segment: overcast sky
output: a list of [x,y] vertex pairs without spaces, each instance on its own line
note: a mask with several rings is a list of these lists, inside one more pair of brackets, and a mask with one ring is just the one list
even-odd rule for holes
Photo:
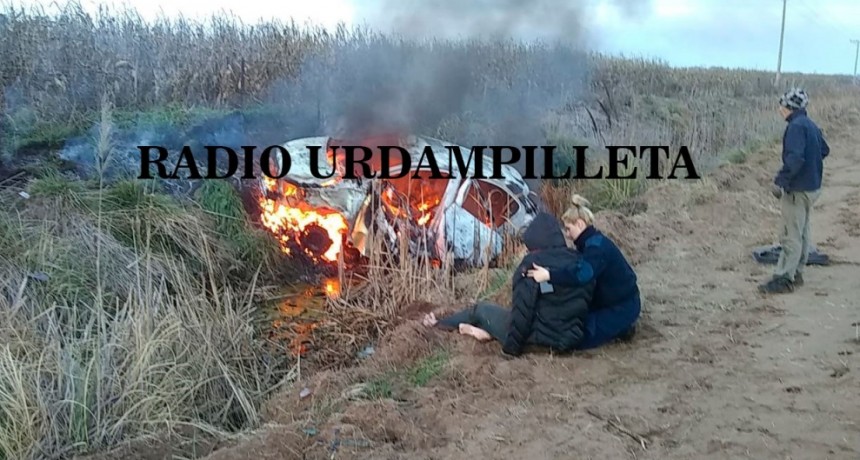
[[[126,5],[136,9],[146,18],[182,14],[188,17],[201,17],[228,10],[246,22],[253,23],[262,18],[294,19],[332,28],[339,22],[349,25],[360,24],[385,30],[393,22],[406,26],[408,31],[447,36],[506,25],[504,31],[518,39],[547,38],[563,33],[574,36],[577,30],[584,30],[588,37],[576,38],[593,49],[618,54],[661,58],[673,65],[686,66],[710,65],[775,70],[778,55],[782,0],[516,0],[270,0],[128,0],[114,5]],[[849,40],[860,38],[860,0],[788,0],[783,61],[784,71],[853,74],[855,47]],[[0,4],[33,4],[41,0],[0,0]],[[86,7],[94,11],[101,0],[80,0]],[[585,12],[574,11],[570,4],[574,5]]]

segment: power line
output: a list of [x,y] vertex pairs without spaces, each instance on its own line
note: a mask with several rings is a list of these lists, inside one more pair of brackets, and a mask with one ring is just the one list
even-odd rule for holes
[[854,39],[850,40],[850,42],[855,45],[855,59],[853,77],[853,81],[856,86],[858,83],[857,75],[858,63],[858,57],[860,57],[860,40]]
[[798,0],[798,3],[814,18],[813,22],[825,28],[839,32],[845,34],[846,36],[850,36],[854,33],[850,33],[841,26],[837,26],[830,22],[824,19],[815,8],[811,7],[805,0]]
[[[833,25],[832,23],[828,24],[816,10],[808,5],[805,0],[796,0],[800,7],[805,9],[806,12],[810,14],[810,20],[815,24],[834,31],[851,36],[848,32],[840,26]],[[784,40],[787,6],[787,0],[782,0],[783,6],[778,60],[777,65],[775,81],[775,85],[779,85],[781,75],[784,45]],[[858,66],[858,61],[860,57],[860,41],[852,38],[851,43],[855,45],[855,62],[853,78],[854,83],[858,85],[858,78],[857,74]]]
[[784,38],[785,24],[786,12],[787,0],[783,0],[782,20],[780,37],[779,48],[778,60],[776,73],[775,80],[775,85],[778,86],[780,78],[783,52]]

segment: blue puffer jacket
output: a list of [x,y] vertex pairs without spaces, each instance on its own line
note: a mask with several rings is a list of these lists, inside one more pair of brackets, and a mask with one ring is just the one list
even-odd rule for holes
[[812,191],[818,190],[822,186],[823,160],[829,154],[830,149],[820,129],[807,115],[807,111],[802,109],[794,111],[787,119],[787,125],[783,139],[782,167],[773,182],[787,192]]
[[640,293],[636,274],[620,250],[609,238],[592,226],[588,226],[576,240],[575,245],[582,255],[576,264],[549,269],[551,283],[560,286],[570,286],[585,285],[597,281],[589,310],[593,311],[608,308],[641,309]]

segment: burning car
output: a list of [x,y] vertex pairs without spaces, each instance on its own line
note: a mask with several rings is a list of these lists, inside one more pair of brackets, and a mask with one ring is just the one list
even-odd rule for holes
[[[504,237],[518,234],[529,224],[538,210],[526,182],[516,168],[502,164],[502,178],[474,178],[475,159],[468,162],[469,174],[459,178],[458,164],[451,164],[447,144],[438,139],[420,136],[383,136],[352,143],[326,136],[297,139],[282,145],[290,154],[290,171],[284,178],[276,180],[263,176],[260,199],[262,223],[279,238],[286,253],[300,251],[317,263],[336,262],[339,256],[367,256],[369,234],[382,235],[391,251],[399,248],[399,242],[407,242],[410,256],[442,260],[450,253],[457,262],[474,265],[490,262],[501,254]],[[344,150],[335,146],[362,145],[374,150],[371,162],[374,171],[381,172],[379,146],[400,146],[409,153],[411,171],[402,178],[364,178],[359,170],[354,178],[346,177]],[[325,146],[326,154],[317,156],[317,170],[325,174],[336,172],[324,180],[311,173],[311,156],[308,146]],[[421,164],[422,153],[429,147],[434,152],[437,169],[445,178],[431,178],[432,168]],[[391,177],[401,175],[402,162],[396,153],[388,167]],[[271,171],[281,171],[284,159],[276,152],[272,157]],[[485,156],[485,170],[491,163],[490,157]],[[468,158],[470,148],[460,147]]]

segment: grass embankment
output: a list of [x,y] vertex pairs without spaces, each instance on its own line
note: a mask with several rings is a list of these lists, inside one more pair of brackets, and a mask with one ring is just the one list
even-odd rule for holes
[[199,190],[197,202],[180,203],[137,182],[122,182],[105,189],[96,181],[72,181],[48,169],[23,188],[4,188],[0,197],[0,414],[0,458],[65,457],[75,453],[108,448],[126,439],[178,430],[217,434],[254,426],[259,420],[259,405],[293,367],[286,354],[262,340],[253,320],[259,270],[273,266],[278,248],[248,227],[234,191],[212,182]]
[[[431,48],[362,33],[329,34],[276,23],[247,30],[230,18],[214,18],[209,32],[188,21],[145,24],[130,11],[118,17],[90,18],[71,6],[56,23],[31,11],[10,11],[0,24],[0,128],[4,137],[2,162],[19,163],[24,152],[39,159],[35,179],[24,186],[31,198],[20,197],[18,186],[2,188],[0,212],[0,458],[56,457],[109,448],[127,439],[189,429],[216,434],[258,425],[260,406],[270,392],[293,377],[296,363],[285,349],[261,339],[254,316],[261,278],[275,278],[278,252],[273,243],[250,229],[234,191],[224,182],[208,182],[190,202],[180,202],[137,182],[103,184],[71,180],[55,170],[50,152],[72,137],[87,134],[95,122],[100,154],[110,155],[110,130],[146,124],[182,124],[235,111],[277,114],[297,109],[269,91],[298,74],[302,57],[361,46],[405,47],[426,53],[459,53],[480,71],[481,84],[496,88],[546,76],[538,66],[524,70],[512,64],[547,55],[546,49],[514,44],[449,43]],[[782,123],[775,114],[776,91],[768,73],[719,69],[673,69],[659,62],[587,55],[588,78],[582,91],[547,112],[543,125],[552,144],[587,145],[599,153],[605,145],[649,145],[688,146],[700,174],[725,160],[741,163],[749,153],[778,139]],[[381,256],[371,261],[370,283],[331,302],[330,315],[313,333],[316,340],[339,344],[339,350],[323,350],[322,358],[333,360],[364,346],[363,339],[386,331],[391,319],[413,300],[445,300],[503,296],[507,277],[483,268],[470,283],[452,278],[449,264],[436,271],[402,256],[400,266],[386,267]],[[584,182],[560,181],[542,190],[552,209],[563,210],[572,189],[584,192],[599,209],[624,207],[649,183],[622,179]],[[844,78],[787,74],[784,81],[803,83],[813,96],[813,114],[824,122],[838,115],[848,96],[857,94]],[[370,396],[387,397],[395,385],[423,385],[441,369],[444,353],[405,368],[389,370],[368,385]],[[435,126],[420,126],[421,131],[440,137],[455,136],[468,114],[454,113]],[[116,108],[102,111],[105,93]]]
[[4,189],[0,223],[0,270],[2,282],[0,333],[0,450],[5,458],[50,457],[112,446],[124,439],[189,427],[214,433],[254,426],[259,421],[258,408],[265,395],[274,389],[292,365],[282,351],[265,344],[254,324],[256,270],[238,256],[246,251],[247,239],[234,243],[218,234],[212,218],[200,209],[180,206],[129,182],[104,191],[48,177],[31,182],[27,202]]

